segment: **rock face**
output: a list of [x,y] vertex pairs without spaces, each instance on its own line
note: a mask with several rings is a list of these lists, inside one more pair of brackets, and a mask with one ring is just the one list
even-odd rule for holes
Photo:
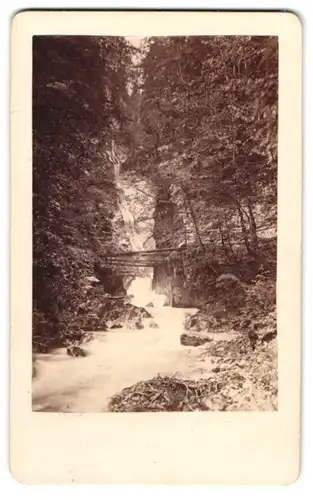
[[223,331],[233,325],[233,322],[240,321],[241,310],[245,303],[246,293],[244,287],[238,278],[232,274],[223,274],[216,281],[214,296],[194,315],[186,319],[184,325],[187,330],[196,331],[215,332]]
[[115,212],[112,224],[115,238],[119,243],[119,247],[122,243],[123,250],[133,250],[130,234],[125,232],[125,223],[123,209],[127,208],[127,211],[131,218],[137,233],[141,239],[139,243],[143,250],[150,250],[154,249],[153,229],[154,225],[153,215],[155,202],[155,189],[149,181],[142,178],[137,174],[128,171],[121,173],[118,182],[118,192],[121,202],[120,209]]
[[224,331],[227,323],[228,314],[226,310],[221,310],[206,307],[196,313],[192,316],[186,319],[184,325],[185,329],[194,332],[215,332]]
[[[169,223],[170,225],[172,220],[173,206],[170,197],[169,188],[165,187],[157,193],[155,206],[154,217],[155,224],[154,225],[153,236],[155,241],[156,249],[165,248],[169,248],[173,246],[172,235],[169,229]],[[166,296],[166,300],[165,305],[172,305],[172,269],[170,265],[167,261],[165,261],[154,266],[153,275],[153,281],[152,285],[153,289],[157,294],[161,294]]]
[[257,339],[263,342],[270,342],[276,338],[277,334],[276,313],[271,311],[269,314],[265,315],[262,319],[258,319],[252,320],[248,328],[256,335]]
[[96,287],[104,293],[115,295],[125,295],[126,291],[124,285],[123,277],[116,272],[116,270],[113,270],[108,267],[102,266],[101,262],[95,262],[94,267],[95,273],[98,280],[102,287]]
[[151,315],[144,308],[135,306],[129,303],[126,294],[116,298],[112,297],[104,292],[102,285],[97,283],[97,285],[86,291],[85,300],[79,304],[76,313],[76,319],[82,330],[87,331],[104,331],[110,328],[128,327],[129,328],[141,328],[139,325],[144,318],[151,318]]
[[106,322],[110,328],[117,324],[127,328],[134,329],[143,329],[142,320],[144,319],[152,317],[146,309],[128,303],[124,303],[120,301],[110,301],[114,304],[106,304],[102,306],[101,313],[106,320]]

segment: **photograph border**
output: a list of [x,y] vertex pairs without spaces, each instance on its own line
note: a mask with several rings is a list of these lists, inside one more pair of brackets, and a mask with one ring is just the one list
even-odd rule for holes
[[[11,71],[11,471],[15,478],[28,484],[54,483],[201,484],[288,484],[297,478],[299,470],[301,319],[301,201],[302,181],[301,156],[302,144],[301,125],[302,29],[298,17],[291,13],[239,12],[95,12],[22,12],[14,17],[12,26]],[[272,35],[279,37],[278,181],[277,296],[279,399],[278,412],[208,412],[185,414],[48,414],[31,412],[32,237],[32,106],[32,36],[37,34],[125,36],[225,35]]]

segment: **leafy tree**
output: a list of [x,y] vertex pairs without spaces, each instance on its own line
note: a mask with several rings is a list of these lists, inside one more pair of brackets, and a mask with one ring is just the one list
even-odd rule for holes
[[56,36],[36,36],[33,40],[33,256],[34,342],[37,347],[55,342],[59,343],[63,336],[77,334],[72,326],[75,312],[83,291],[82,278],[92,273],[95,260],[106,250],[116,247],[111,222],[112,215],[116,207],[116,198],[113,167],[108,154],[112,148],[112,140],[122,149],[126,150],[131,142],[127,104],[129,97],[127,86],[131,77],[129,73],[132,49],[122,38],[114,37]]
[[[215,36],[211,37],[191,37],[151,38],[147,40],[145,50],[146,55],[142,63],[142,82],[141,114],[144,127],[144,139],[137,158],[138,168],[152,178],[162,191],[170,193],[169,199],[174,205],[174,219],[176,223],[176,232],[189,244],[195,243],[203,252],[202,260],[216,258],[240,261],[244,256],[243,249],[254,258],[259,258],[259,230],[263,227],[275,228],[276,221],[277,157],[277,104],[278,62],[277,39],[273,37],[235,37]],[[187,212],[191,215],[187,224],[180,223]],[[182,229],[185,225],[185,236]]]

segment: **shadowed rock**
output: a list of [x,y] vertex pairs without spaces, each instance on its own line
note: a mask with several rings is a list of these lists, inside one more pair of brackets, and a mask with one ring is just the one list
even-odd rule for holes
[[273,330],[269,332],[262,336],[261,340],[263,341],[261,342],[269,342],[274,339],[277,335],[277,331],[275,330]]
[[78,357],[86,357],[87,355],[86,351],[80,347],[78,346],[69,346],[67,349],[67,353],[69,356]]
[[185,334],[181,334],[180,341],[182,345],[188,346],[192,346],[196,347],[202,345],[211,341],[210,337],[206,337],[199,335]]
[[135,329],[143,329],[144,327],[144,326],[141,321],[137,321],[135,324]]

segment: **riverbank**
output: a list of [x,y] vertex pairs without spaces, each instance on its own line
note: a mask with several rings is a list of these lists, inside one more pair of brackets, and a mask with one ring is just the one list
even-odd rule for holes
[[[227,336],[219,334],[213,334],[212,340],[200,346],[182,346],[180,337],[184,331],[183,323],[187,314],[194,314],[196,310],[163,307],[147,309],[153,318],[144,318],[144,328],[140,330],[132,330],[124,328],[95,333],[93,339],[85,345],[87,357],[75,358],[68,356],[65,349],[59,349],[47,354],[39,354],[36,359],[36,376],[33,380],[33,411],[67,412],[82,413],[87,412],[128,411],[256,411],[273,411],[277,409],[277,377],[276,362],[277,354],[276,339],[261,343],[252,351],[248,337],[243,335]],[[162,386],[169,379],[171,384],[180,384],[180,388],[171,391],[176,402],[173,407],[173,400],[166,401],[166,391],[161,390]],[[199,388],[202,397],[195,398]],[[182,392],[182,385],[188,388]],[[192,396],[192,403],[187,399]]]
[[[147,308],[149,313],[153,316],[153,321],[158,327],[150,327],[152,321],[148,318],[144,320],[144,328],[139,330],[132,330],[124,328],[95,333],[93,339],[83,346],[87,353],[87,357],[75,358],[68,356],[65,349],[59,349],[47,354],[37,354],[35,363],[37,374],[33,381],[33,411],[70,412],[102,412],[107,411],[109,401],[112,396],[126,387],[143,380],[147,380],[159,374],[171,376],[175,373],[180,377],[200,378],[206,375],[212,368],[209,361],[203,362],[198,359],[199,353],[199,348],[181,346],[180,341],[186,310],[163,307],[159,308]],[[188,310],[190,314],[196,310]]]

